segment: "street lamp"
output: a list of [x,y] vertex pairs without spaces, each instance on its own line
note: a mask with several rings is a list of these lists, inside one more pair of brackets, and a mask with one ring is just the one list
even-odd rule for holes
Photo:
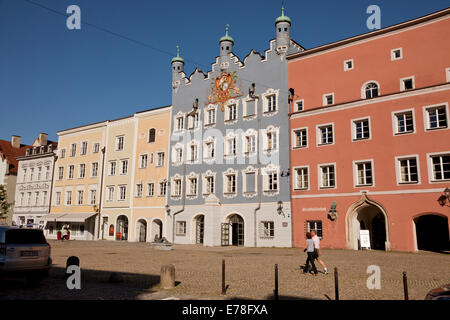
[[[280,216],[283,212],[283,203],[280,199],[277,203],[278,205],[277,211]],[[283,215],[284,217],[284,214]]]
[[171,210],[169,205],[167,204],[166,203],[165,207],[167,215],[170,216],[170,214]]
[[448,188],[446,188],[443,192],[445,193],[439,197],[437,201],[438,201],[441,206],[446,206],[450,207],[447,203],[450,203],[450,189]]

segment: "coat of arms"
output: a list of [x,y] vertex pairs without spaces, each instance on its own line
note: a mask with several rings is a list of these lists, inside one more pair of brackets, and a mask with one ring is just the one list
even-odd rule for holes
[[239,97],[243,95],[239,88],[237,87],[236,82],[236,73],[235,71],[231,73],[222,72],[220,76],[213,80],[211,84],[211,92],[209,96],[208,95],[208,100],[206,104],[213,104],[217,103],[222,106],[222,111],[224,111],[224,106],[227,101],[231,99]]

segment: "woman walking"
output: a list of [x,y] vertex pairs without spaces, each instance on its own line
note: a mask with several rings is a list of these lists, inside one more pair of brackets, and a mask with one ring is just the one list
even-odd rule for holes
[[314,242],[312,239],[311,233],[307,231],[306,238],[307,238],[306,243],[306,247],[303,252],[307,252],[307,259],[305,265],[305,267],[303,273],[306,273],[310,271],[309,269],[309,265],[311,264],[314,275],[317,276],[317,270],[314,262],[315,258],[315,249]]

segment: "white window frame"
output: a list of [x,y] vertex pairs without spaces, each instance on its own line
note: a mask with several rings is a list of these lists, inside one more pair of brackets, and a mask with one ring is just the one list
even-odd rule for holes
[[[163,180],[158,182],[158,195],[159,197],[163,197],[167,196],[167,181],[165,180]],[[162,187],[163,186],[165,187]]]
[[[334,145],[335,143],[335,136],[334,123],[325,123],[327,124],[322,124],[316,125],[316,146],[323,146]],[[332,131],[332,142],[330,143],[322,143],[322,139],[321,141],[322,134],[321,129],[325,127],[330,127],[331,125]]]
[[176,221],[176,236],[186,236],[186,233],[187,225],[186,221]]
[[[305,110],[304,99],[301,99],[294,101],[295,110],[292,112],[298,112],[303,111]],[[300,110],[298,110],[298,103],[301,103],[302,105],[302,109]]]
[[115,187],[113,186],[107,186],[107,196],[106,200],[107,202],[111,202],[115,200],[114,199]]
[[275,222],[273,221],[260,221],[259,226],[260,227],[259,232],[259,237],[262,239],[274,239],[275,237]]
[[[117,161],[113,160],[115,161],[109,161],[108,171],[108,175],[111,176],[115,176],[117,173]],[[112,174],[112,168],[114,168],[114,172]]]
[[[344,71],[349,71],[354,69],[354,59],[347,59],[349,60],[345,60],[344,63]],[[347,63],[350,62],[351,64],[351,68],[350,66],[349,68]]]
[[[258,111],[257,105],[259,100],[257,99],[253,99],[249,96],[247,96],[243,101],[243,119],[252,120],[250,119],[256,118]],[[254,110],[254,114],[249,115],[247,111],[247,107],[250,102],[253,102],[255,106]]]
[[[419,185],[421,184],[420,165],[419,161],[419,157],[418,153],[413,155],[396,156],[395,159],[396,180],[397,186],[404,185]],[[415,158],[416,162],[417,176],[417,181],[405,182],[407,181],[402,181],[401,172],[401,161],[406,160],[410,160]]]
[[[293,170],[292,170],[294,177],[294,179],[292,179],[293,186],[292,187],[293,190],[298,191],[296,190],[306,191],[310,190],[310,169],[309,165],[305,165],[303,166],[299,166],[293,167]],[[307,180],[306,178],[307,187],[299,187],[298,182],[299,179],[298,170],[303,170],[306,169],[307,171]]]
[[[330,106],[336,104],[335,101],[335,96],[334,92],[329,93],[323,94],[323,102],[322,100],[323,106]],[[328,104],[327,99],[330,95],[332,98],[332,103],[330,104]]]
[[[393,136],[403,135],[408,134],[412,134],[416,133],[416,128],[415,111],[412,107],[411,109],[406,109],[393,111],[392,114],[393,134]],[[399,133],[398,120],[397,116],[405,114],[410,112],[412,114],[413,130],[414,131],[410,131],[400,132]],[[406,124],[405,122],[405,126],[406,128]]]
[[[318,171],[318,185],[319,189],[337,189],[337,168],[336,163],[322,163],[324,164],[319,164],[317,165]],[[322,169],[323,167],[327,167],[329,166],[333,166],[334,168],[334,186],[322,186],[322,180],[323,182],[322,175]]]
[[[355,188],[366,187],[374,187],[375,185],[374,159],[366,159],[364,160],[354,160],[353,163],[353,184]],[[359,184],[358,177],[358,165],[363,164],[367,164],[365,163],[370,163],[371,169],[371,173],[372,183],[370,184]],[[365,175],[365,170],[364,172],[364,179],[367,180],[367,178]]]
[[[139,157],[139,169],[143,169],[147,168],[148,164],[148,154],[144,153],[146,154],[141,154]],[[145,162],[144,160],[145,158]]]
[[[279,89],[275,90],[271,88],[268,89],[268,90],[261,95],[262,101],[262,105],[263,115],[269,116],[277,113],[280,107],[279,104]],[[272,97],[270,96],[275,96],[275,110],[271,111],[269,111],[269,97]]]
[[[449,109],[448,102],[444,102],[446,103],[441,103],[425,106],[423,108],[424,124],[424,128],[425,132],[429,131],[440,130],[447,130],[450,128],[449,121]],[[445,108],[446,118],[446,126],[444,127],[430,128],[429,114],[428,111],[430,109],[434,109],[442,106]]]
[[[161,151],[157,152],[157,160],[156,167],[164,167],[165,161],[165,153],[164,151]],[[161,160],[162,158],[162,163],[161,164]],[[162,157],[161,156],[162,153]]]
[[[70,180],[74,179],[75,167],[75,165],[69,165],[68,168],[68,178],[66,179]],[[73,169],[71,172],[71,168]],[[32,177],[31,180],[32,182]]]
[[[207,127],[214,126],[217,122],[217,107],[215,106],[208,106],[204,111],[205,114],[204,119],[204,126]],[[211,111],[214,115],[214,122],[210,122],[210,113]]]
[[84,179],[86,176],[86,165],[84,162],[83,164],[79,164],[79,168],[78,177],[80,179]]
[[[120,168],[119,174],[122,175],[127,175],[129,170],[128,169],[129,163],[128,159],[124,159],[120,160],[120,166],[119,170]],[[124,170],[124,168],[125,166],[126,170]],[[126,164],[126,165],[123,164],[127,163]]]
[[117,201],[126,201],[127,189],[127,185],[120,185],[118,186]]
[[115,152],[116,151],[120,151],[124,150],[124,142],[125,142],[124,140],[125,136],[123,135],[119,135],[121,136],[116,136]]
[[144,189],[143,184],[142,182],[137,182],[139,183],[136,183],[135,187],[136,193],[135,197],[137,198],[141,198],[143,197],[143,193]]
[[449,67],[445,69],[446,78],[446,82],[450,82],[450,67]]
[[[367,117],[356,118],[358,119],[353,119],[350,121],[351,125],[352,138],[352,142],[364,141],[371,140],[372,138],[371,124],[371,120],[370,116],[365,116]],[[357,138],[356,125],[357,122],[361,122],[365,120],[369,121],[368,122],[368,129],[369,135],[366,139],[365,137],[361,138]]]
[[434,168],[432,158],[436,156],[450,156],[450,151],[444,151],[446,152],[431,153],[427,153],[427,161],[428,173],[429,183],[432,184],[440,184],[444,183],[448,184],[450,180],[450,179],[435,180],[433,179],[434,175]]
[[[98,177],[98,176],[99,163],[98,162],[95,162],[91,163],[91,177],[93,178]],[[96,169],[95,167],[96,164]]]
[[[415,76],[409,76],[400,79],[400,91],[407,91],[414,90],[416,88],[415,83]],[[407,89],[406,90],[404,81],[407,80],[412,80],[412,84],[414,86],[410,89]]]
[[[296,128],[292,130],[292,143],[291,143],[293,151],[295,149],[305,149],[309,147],[309,141],[308,127],[299,127],[301,128]],[[296,144],[297,140],[297,136],[296,132],[298,132],[299,131],[305,131],[306,133],[306,145],[304,146],[299,146]]]
[[[390,53],[391,57],[391,61],[399,60],[403,59],[403,52],[401,47],[399,48],[391,49]],[[400,53],[400,57],[395,57],[395,51],[397,51],[398,49]]]
[[[180,132],[184,131],[185,126],[185,122],[184,124],[185,119],[184,115],[177,115],[175,118],[175,130],[176,132]],[[180,130],[180,120],[182,120],[182,127]]]
[[[369,80],[364,83],[361,88],[361,99],[365,100],[370,99],[376,98],[380,96],[381,94],[381,88],[379,82],[374,80]],[[373,82],[377,87],[377,95],[378,96],[374,97],[367,98],[366,93],[366,87]]]
[[87,155],[88,149],[88,141],[82,141],[81,144],[80,151],[80,155],[82,156]]

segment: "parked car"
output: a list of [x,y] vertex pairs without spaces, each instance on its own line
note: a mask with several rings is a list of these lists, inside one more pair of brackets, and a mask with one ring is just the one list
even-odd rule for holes
[[425,300],[450,300],[450,283],[448,284],[438,288],[433,289],[429,291],[425,298]]
[[42,230],[36,229],[30,229],[7,226],[0,226],[0,275],[23,276],[30,282],[38,282],[47,275],[52,263],[51,254],[51,247],[44,235]]

